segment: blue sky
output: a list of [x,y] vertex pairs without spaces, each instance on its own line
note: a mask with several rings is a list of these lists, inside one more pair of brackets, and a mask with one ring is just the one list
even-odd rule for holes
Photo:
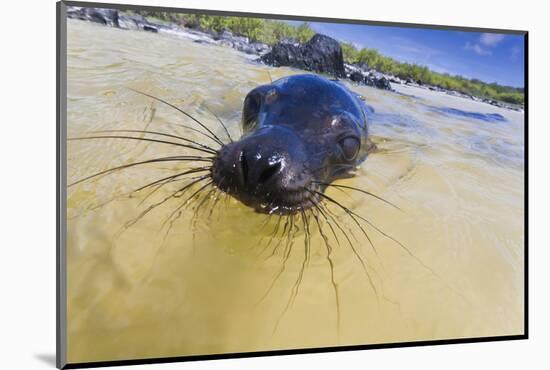
[[349,41],[359,48],[366,47],[378,49],[381,53],[402,62],[416,63],[427,66],[434,71],[443,73],[458,74],[468,78],[476,78],[486,82],[496,82],[500,84],[518,87],[524,87],[524,45],[523,36],[518,35],[440,30],[363,25],[311,22],[310,26],[316,31],[327,35],[341,41]]

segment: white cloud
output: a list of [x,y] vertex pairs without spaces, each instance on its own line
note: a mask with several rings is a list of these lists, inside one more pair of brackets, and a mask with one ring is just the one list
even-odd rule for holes
[[503,34],[483,33],[480,37],[479,42],[483,45],[490,47],[493,47],[503,41],[505,36]]
[[467,50],[473,51],[479,55],[483,55],[484,56],[492,54],[491,48],[495,47],[504,40],[505,36],[502,34],[484,33],[479,37],[478,42],[474,43],[467,42],[464,47]]
[[440,56],[444,53],[439,50],[430,47],[407,38],[395,36],[391,38],[395,51],[401,55],[396,57],[396,59],[400,59],[405,61],[410,60],[412,56],[416,63],[426,64],[433,60],[434,57]]
[[469,42],[467,42],[464,48],[467,50],[469,50],[473,51],[479,55],[490,55],[492,54],[491,50],[485,48],[476,43],[477,44],[472,44]]

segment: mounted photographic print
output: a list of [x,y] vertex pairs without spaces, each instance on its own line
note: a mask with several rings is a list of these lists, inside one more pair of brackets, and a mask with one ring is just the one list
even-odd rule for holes
[[466,28],[262,14],[254,14],[61,1],[58,8],[58,368],[314,352],[527,338],[527,90],[527,31]]

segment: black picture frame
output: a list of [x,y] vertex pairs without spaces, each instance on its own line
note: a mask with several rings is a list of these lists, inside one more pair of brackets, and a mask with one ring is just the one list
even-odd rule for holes
[[[57,77],[56,94],[57,149],[56,158],[56,229],[56,348],[56,366],[61,369],[85,368],[162,363],[238,358],[348,351],[405,347],[430,346],[453,344],[521,340],[529,339],[529,206],[528,202],[529,196],[529,78],[528,63],[529,51],[529,32],[525,30],[500,29],[477,27],[463,27],[444,25],[391,22],[331,18],[281,14],[272,14],[164,7],[138,5],[72,1],[58,1],[56,5],[57,28],[56,73]],[[525,96],[524,113],[525,148],[524,155],[524,228],[525,232],[524,255],[524,333],[517,335],[463,338],[343,346],[233,353],[198,355],[75,363],[67,363],[66,358],[66,325],[67,315],[66,300],[67,296],[66,255],[66,188],[67,184],[66,173],[66,116],[67,100],[66,51],[67,23],[66,10],[68,6],[107,8],[119,10],[138,10],[228,16],[239,16],[300,21],[337,23],[431,29],[497,33],[524,36],[524,91]]]

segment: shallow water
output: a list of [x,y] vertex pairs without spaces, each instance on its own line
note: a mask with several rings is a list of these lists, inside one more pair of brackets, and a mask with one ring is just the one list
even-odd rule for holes
[[[305,256],[304,226],[296,227],[292,245],[276,233],[278,218],[257,214],[229,198],[211,193],[194,220],[191,206],[184,210],[169,230],[164,221],[181,203],[176,200],[157,208],[129,227],[127,223],[175,189],[167,185],[145,200],[145,194],[123,195],[153,180],[172,174],[186,166],[172,162],[136,167],[68,188],[68,362],[94,361],[312,347],[519,334],[523,333],[524,155],[523,114],[456,97],[407,86],[395,86],[398,93],[347,85],[365,98],[373,136],[379,148],[360,168],[356,177],[337,183],[364,188],[400,206],[401,212],[363,194],[329,189],[328,194],[368,219],[378,228],[402,243],[403,247],[366,225],[372,247],[353,221],[337,208],[332,210],[365,262],[365,269],[339,230],[337,241],[324,223],[322,229],[332,249],[333,277],[325,243],[314,220],[310,218],[311,254],[300,283],[296,283]],[[210,110],[228,124],[231,134],[238,138],[241,106],[245,94],[255,86],[300,71],[256,65],[245,55],[228,48],[205,45],[167,35],[120,30],[69,19],[68,24],[68,136],[83,136],[95,130],[122,129],[147,129],[192,137],[211,146],[205,137],[176,125],[193,123],[174,110],[128,89],[136,89],[162,98],[190,112],[222,137],[223,133]],[[157,157],[183,153],[181,148],[155,143],[113,139],[68,142],[68,183],[114,166]],[[283,265],[287,244],[291,254]]]

